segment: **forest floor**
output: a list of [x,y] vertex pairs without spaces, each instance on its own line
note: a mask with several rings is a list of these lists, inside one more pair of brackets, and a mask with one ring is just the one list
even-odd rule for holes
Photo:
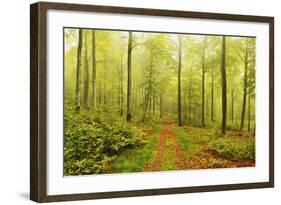
[[163,119],[163,124],[156,126],[156,129],[152,130],[148,130],[147,139],[147,144],[142,147],[129,149],[117,156],[110,166],[110,172],[115,173],[123,172],[154,171],[179,170],[195,169],[218,168],[245,167],[250,167],[255,166],[254,154],[252,150],[255,149],[253,144],[254,138],[247,132],[240,132],[228,131],[224,137],[217,136],[215,129],[184,126],[179,127],[171,122],[167,119]]

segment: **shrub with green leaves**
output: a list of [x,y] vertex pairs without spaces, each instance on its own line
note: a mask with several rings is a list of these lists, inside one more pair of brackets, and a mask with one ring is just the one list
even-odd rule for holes
[[221,137],[216,139],[209,143],[210,149],[215,152],[219,155],[223,157],[225,157],[232,160],[251,159],[255,159],[255,140],[253,137],[241,138],[225,137]]
[[143,142],[143,132],[132,125],[126,122],[121,118],[114,114],[113,110],[106,110],[100,108],[94,112],[89,111],[85,112],[83,111],[77,112],[71,107],[65,107],[64,124],[64,175],[77,175],[103,173],[110,162],[118,153],[127,148],[141,145]]

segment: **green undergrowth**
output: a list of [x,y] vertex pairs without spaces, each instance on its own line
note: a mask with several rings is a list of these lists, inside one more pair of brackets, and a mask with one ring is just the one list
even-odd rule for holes
[[82,111],[77,111],[72,107],[67,107],[66,105],[64,116],[64,175],[79,175],[104,173],[109,163],[120,153],[129,148],[142,146],[144,143],[144,132],[140,129],[133,125],[124,121],[124,119],[116,115],[108,108],[98,108],[94,111],[90,110]]
[[146,136],[144,145],[137,148],[133,148],[127,149],[122,152],[113,160],[111,164],[107,170],[108,173],[122,173],[137,172],[144,171],[144,167],[151,159],[154,153],[156,147],[159,140],[160,133],[162,126],[159,124],[155,125],[153,125],[153,133],[150,135]]
[[198,154],[198,149],[206,144],[216,136],[210,134],[214,131],[211,129],[207,129],[194,127],[190,129],[190,127],[187,128],[185,127],[182,128],[178,127],[175,130],[176,137],[179,142],[180,148],[184,151],[184,155],[186,159],[189,159],[192,155],[197,154]]
[[204,151],[209,150],[218,156],[226,158],[230,160],[255,160],[255,138],[248,133],[244,132],[234,132],[228,131],[226,135],[223,136],[218,132],[214,129],[206,128],[184,127],[176,127],[175,130],[176,137],[179,142],[181,148],[184,152],[184,156],[188,159],[194,155],[199,156],[204,156]]
[[219,138],[209,143],[210,149],[219,155],[223,157],[225,157],[232,160],[237,160],[248,159],[252,160],[255,159],[255,141],[254,137],[235,137],[237,138],[231,137],[226,137]]

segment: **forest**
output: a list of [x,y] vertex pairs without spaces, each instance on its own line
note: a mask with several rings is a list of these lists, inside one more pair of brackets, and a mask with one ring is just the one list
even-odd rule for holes
[[198,169],[248,167],[255,166],[255,49],[256,43],[254,37],[187,34],[105,30],[70,28],[64,28],[64,175],[85,175],[96,174]]

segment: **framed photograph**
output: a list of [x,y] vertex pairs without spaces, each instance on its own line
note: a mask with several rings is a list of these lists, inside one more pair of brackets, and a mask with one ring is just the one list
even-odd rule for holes
[[39,202],[44,202],[168,194],[274,187],[274,17],[210,13],[87,5],[39,2],[31,5],[30,10],[30,80],[30,126],[30,199]]

